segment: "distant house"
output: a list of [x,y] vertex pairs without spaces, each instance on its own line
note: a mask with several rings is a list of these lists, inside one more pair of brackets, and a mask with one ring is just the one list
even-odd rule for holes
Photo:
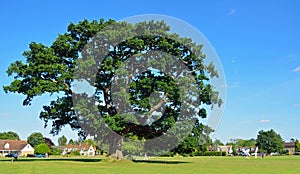
[[19,156],[26,156],[28,154],[32,154],[34,153],[34,149],[33,148],[27,141],[19,140],[0,140],[0,156],[4,157],[6,155],[11,153],[13,154],[17,154]]
[[225,153],[229,154],[233,153],[233,151],[232,146],[218,146],[217,149],[217,151],[227,152]]
[[72,144],[68,145],[59,147],[63,149],[62,155],[64,155],[72,152],[73,151],[79,151],[81,155],[88,156],[95,156],[96,149],[97,148],[92,145],[86,144]]
[[226,152],[228,154],[234,153],[233,152],[232,146],[209,146],[209,151],[217,151]]
[[287,142],[285,143],[284,144],[284,149],[288,151],[290,154],[294,154],[296,151],[296,143],[294,142]]

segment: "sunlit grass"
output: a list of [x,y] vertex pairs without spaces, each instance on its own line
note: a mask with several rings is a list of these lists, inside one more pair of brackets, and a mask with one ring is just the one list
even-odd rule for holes
[[147,161],[142,160],[142,159],[135,162],[125,160],[121,161],[111,160],[104,157],[85,158],[81,157],[77,158],[53,157],[46,159],[33,159],[21,158],[17,161],[13,162],[7,158],[0,158],[0,173],[3,174],[13,173],[32,174],[40,173],[45,174],[73,174],[96,173],[120,174],[133,173],[169,174],[177,173],[195,173],[216,174],[214,173],[230,174],[234,173],[239,174],[257,173],[268,174],[279,174],[300,173],[300,156],[285,156],[283,157],[267,157],[263,159],[259,158],[255,159],[253,157],[249,159],[242,157],[189,157],[191,158],[182,157],[166,158],[168,157],[155,158],[151,158]]

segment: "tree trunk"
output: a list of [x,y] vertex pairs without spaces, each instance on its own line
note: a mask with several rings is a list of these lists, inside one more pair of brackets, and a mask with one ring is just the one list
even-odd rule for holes
[[113,157],[119,159],[117,160],[121,160],[123,159],[122,144],[122,138],[117,137],[113,137],[115,138],[111,140],[109,144],[109,154]]

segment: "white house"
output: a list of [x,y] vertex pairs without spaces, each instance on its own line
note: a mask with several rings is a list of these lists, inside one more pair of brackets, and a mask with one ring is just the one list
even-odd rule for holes
[[3,157],[8,154],[12,153],[13,154],[17,154],[19,156],[26,156],[28,154],[32,154],[34,153],[34,149],[33,148],[27,141],[19,140],[0,140],[0,158],[1,156]]
[[209,146],[209,151],[215,151],[226,152],[226,154],[230,154],[234,152],[233,151],[232,146],[221,146],[217,145],[219,146]]
[[77,151],[77,150],[79,151],[81,155],[88,156],[95,156],[96,149],[97,148],[92,145],[86,144],[78,144],[80,145],[73,144],[69,144],[71,145],[67,145],[63,147],[63,150],[62,155],[64,155],[72,152],[73,151]]

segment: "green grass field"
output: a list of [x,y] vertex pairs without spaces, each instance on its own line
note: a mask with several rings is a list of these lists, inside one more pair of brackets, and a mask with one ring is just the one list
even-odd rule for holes
[[130,174],[134,173],[143,174],[177,174],[181,173],[188,174],[197,174],[201,173],[206,174],[215,174],[219,173],[226,174],[290,174],[296,174],[300,173],[300,156],[285,156],[283,157],[270,157],[254,159],[253,157],[249,159],[242,157],[179,157],[169,158],[165,157],[157,158],[151,158],[147,161],[140,160],[135,162],[129,161],[120,161],[122,162],[109,161],[104,158],[55,158],[53,157],[45,159],[35,159],[21,158],[17,161],[13,162],[6,158],[0,158],[0,174],[14,174],[18,173],[27,174],[90,174],[98,173],[103,174]]

